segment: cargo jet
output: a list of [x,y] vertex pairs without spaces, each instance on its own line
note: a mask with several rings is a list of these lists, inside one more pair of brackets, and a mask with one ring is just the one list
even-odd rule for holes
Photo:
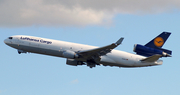
[[4,40],[4,43],[13,48],[17,49],[17,50],[19,54],[24,53],[28,53],[26,52],[41,54],[53,56],[66,58],[67,59],[66,64],[69,65],[75,66],[80,65],[86,65],[91,68],[96,66],[97,65],[109,66],[128,67],[142,67],[160,65],[164,62],[161,60],[159,60],[159,58],[164,57],[171,57],[172,51],[165,49],[162,48],[162,47],[170,35],[171,33],[167,32],[163,32],[148,43],[145,45],[134,44],[134,52],[136,52],[136,54],[129,53],[124,51],[114,50],[117,46],[121,44],[124,38],[120,38],[117,42],[111,44],[103,47],[99,47],[80,44],[68,42],[49,39],[37,37],[21,35],[17,35],[9,37],[8,38]]

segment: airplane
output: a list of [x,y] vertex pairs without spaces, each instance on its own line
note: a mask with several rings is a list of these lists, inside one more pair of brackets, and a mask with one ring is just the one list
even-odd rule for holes
[[149,42],[145,45],[136,44],[134,45],[134,49],[133,51],[137,53],[135,54],[134,54],[118,50],[114,50],[117,46],[121,44],[124,38],[122,37],[116,42],[109,45],[103,47],[99,47],[69,42],[55,40],[37,37],[23,35],[19,35],[11,36],[4,40],[4,43],[9,46],[13,48],[18,49],[17,50],[19,54],[28,52],[30,53],[34,53],[47,55],[66,58],[67,59],[66,64],[71,66],[86,65],[91,68],[92,68],[98,65],[108,66],[127,67],[145,67],[149,66],[162,65],[163,61],[158,58],[165,57],[171,57],[172,52],[171,50],[163,49],[162,47],[170,35],[172,33],[168,32],[162,32],[162,33]]

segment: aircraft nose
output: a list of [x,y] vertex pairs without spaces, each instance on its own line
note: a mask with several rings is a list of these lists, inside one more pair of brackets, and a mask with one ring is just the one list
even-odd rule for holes
[[6,44],[9,42],[8,39],[5,39],[4,42]]

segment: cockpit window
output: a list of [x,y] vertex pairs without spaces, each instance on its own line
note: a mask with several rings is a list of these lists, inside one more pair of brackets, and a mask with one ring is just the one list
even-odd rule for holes
[[13,39],[13,37],[9,37],[9,39]]

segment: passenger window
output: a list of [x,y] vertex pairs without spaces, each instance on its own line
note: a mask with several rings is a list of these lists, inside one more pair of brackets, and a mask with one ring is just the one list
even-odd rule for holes
[[13,39],[13,37],[9,37],[9,39]]

